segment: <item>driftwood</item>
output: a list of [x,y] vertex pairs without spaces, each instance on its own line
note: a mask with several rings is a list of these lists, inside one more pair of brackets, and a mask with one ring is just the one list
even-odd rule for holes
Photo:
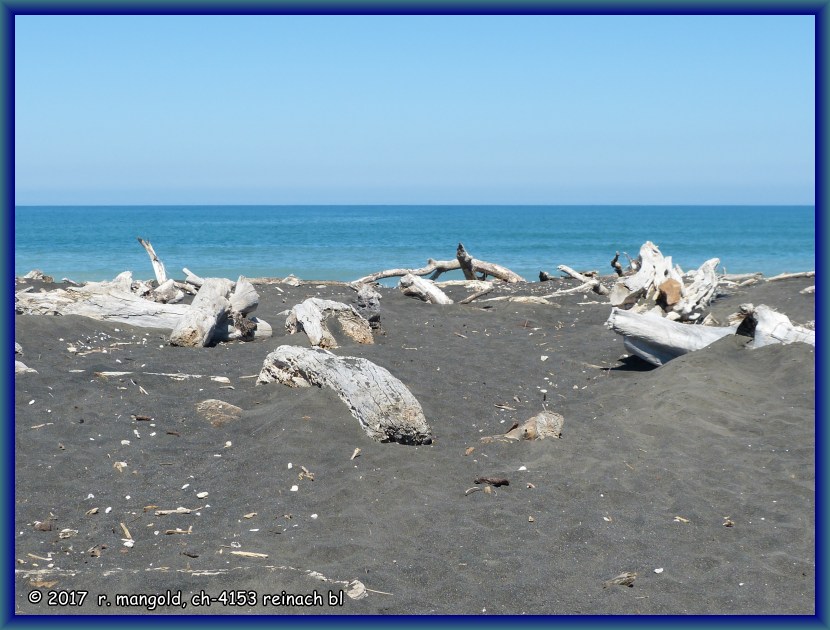
[[399,277],[407,275],[422,276],[432,274],[431,279],[435,280],[444,272],[460,269],[460,265],[457,259],[446,261],[437,261],[433,259],[428,259],[426,266],[418,269],[408,269],[398,268],[385,270],[359,278],[355,283],[369,283],[374,282],[380,279],[392,277]]
[[124,272],[110,282],[91,282],[79,287],[69,287],[42,293],[18,292],[15,296],[15,312],[25,314],[76,315],[98,320],[125,323],[140,327],[172,329],[188,308],[184,305],[157,303],[143,298],[131,292],[132,278],[130,272]]
[[227,315],[230,309],[230,304],[227,297],[231,290],[233,284],[230,280],[222,278],[208,278],[200,288],[192,303],[188,306],[186,312],[177,323],[170,335],[170,344],[175,346],[196,347],[203,347],[208,345],[212,339],[215,328]]
[[477,280],[477,273],[483,274],[480,279],[484,280],[488,276],[511,283],[522,282],[526,282],[526,280],[517,274],[502,266],[473,258],[465,249],[463,243],[459,243],[457,248],[456,257],[467,280]]
[[425,279],[409,274],[401,278],[399,282],[399,288],[405,295],[418,298],[426,302],[444,305],[453,303],[452,299],[450,298],[430,280]]
[[701,317],[714,295],[718,284],[718,279],[715,270],[720,261],[716,258],[708,260],[697,270],[686,274],[689,283],[684,283],[684,276],[678,266],[673,268],[671,257],[664,257],[653,243],[647,241],[641,248],[639,258],[639,268],[636,273],[618,278],[610,293],[609,299],[612,306],[630,309],[640,313],[655,310],[669,319],[685,321],[694,321]]
[[430,444],[432,440],[432,431],[425,418],[420,404],[402,382],[385,369],[363,358],[351,357],[339,357],[326,350],[283,345],[267,355],[257,381],[258,385],[275,381],[291,387],[323,386],[332,388],[349,408],[352,414],[360,423],[367,435],[376,441],[385,442],[393,441],[405,444]]
[[801,342],[815,346],[815,330],[806,327],[794,325],[787,316],[764,305],[760,305],[756,307],[751,304],[742,304],[740,312],[730,316],[730,323],[738,323],[738,334],[744,334],[753,338],[748,347],[755,348],[776,343],[785,343]]
[[361,284],[352,288],[357,288],[356,304],[355,309],[363,318],[367,320],[372,330],[381,330],[381,319],[380,304],[381,294],[377,291],[369,284]]
[[363,344],[374,344],[371,326],[367,320],[351,306],[335,301],[316,298],[308,298],[303,302],[294,306],[291,310],[285,322],[286,331],[290,334],[305,332],[312,346],[316,346],[324,348],[337,348],[338,344],[326,325],[325,320],[332,316],[336,319],[344,333],[353,340]]
[[786,279],[807,278],[815,276],[815,271],[805,271],[807,272],[788,273],[784,273],[765,279],[769,282],[781,280]]
[[468,304],[475,300],[488,294],[492,291],[494,287],[490,285],[490,287],[474,293],[463,299],[459,301],[459,304]]
[[183,268],[182,272],[183,271],[186,275],[185,282],[190,284],[196,287],[201,287],[204,282],[204,279],[196,275],[187,268]]
[[39,373],[35,369],[27,367],[24,363],[18,360],[15,360],[15,375],[19,374],[28,373]]
[[549,437],[560,438],[565,419],[560,414],[545,410],[522,423],[515,423],[507,433],[499,435],[482,437],[480,441],[487,443],[498,441],[541,440]]
[[662,365],[672,359],[692,351],[700,349],[726,336],[736,334],[737,326],[725,327],[698,326],[676,322],[652,313],[641,314],[630,310],[624,310],[614,307],[605,325],[624,337],[624,346],[631,353],[655,365]]
[[816,286],[812,285],[810,286],[805,288],[798,292],[801,294],[814,294],[815,292],[815,287]]
[[164,265],[157,255],[149,241],[146,241],[140,237],[137,237],[138,242],[140,243],[147,253],[150,258],[157,282],[161,286],[168,280]]
[[805,327],[793,325],[787,317],[764,305],[755,306],[747,304],[741,306],[741,312],[730,317],[731,325],[726,327],[704,326],[679,323],[651,313],[641,314],[614,308],[606,323],[607,327],[624,336],[624,344],[627,350],[652,364],[659,366],[676,357],[702,348],[726,336],[739,334],[754,338],[746,347],[755,348],[774,343],[784,343],[801,342],[815,345],[815,332]]
[[[77,315],[101,321],[124,323],[138,327],[161,329],[172,331],[180,325],[183,317],[192,309],[192,305],[161,303],[146,299],[133,292],[134,283],[130,272],[122,272],[113,281],[99,282],[90,282],[80,287],[71,287],[44,292],[19,291],[15,295],[15,312],[22,314],[55,315]],[[246,315],[237,323],[231,312],[216,318],[210,342],[227,341],[237,339],[247,339],[272,336],[271,327],[265,322]],[[243,310],[250,314],[250,299],[241,301]],[[222,280],[228,286],[234,286],[230,280]]]
[[592,291],[600,295],[607,295],[610,293],[609,289],[602,284],[597,277],[590,277],[577,272],[565,265],[559,265],[558,270],[581,282],[588,285]]
[[184,292],[177,287],[177,283],[172,279],[168,279],[150,292],[149,296],[153,301],[165,303],[179,303],[184,297]]

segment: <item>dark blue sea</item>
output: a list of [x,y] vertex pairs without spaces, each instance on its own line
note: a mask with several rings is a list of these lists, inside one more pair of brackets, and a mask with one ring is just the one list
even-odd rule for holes
[[300,279],[351,280],[387,268],[425,266],[427,259],[453,259],[460,241],[474,257],[506,266],[529,280],[537,280],[541,269],[555,274],[557,264],[610,274],[610,261],[616,250],[636,256],[641,244],[649,239],[686,271],[713,257],[720,258],[723,272],[736,273],[760,271],[767,275],[815,269],[815,208],[811,206],[144,206],[16,206],[15,211],[15,276],[36,268],[58,279],[66,277],[78,281],[109,279],[128,269],[140,280],[155,277],[148,257],[135,238],[150,240],[171,277],[183,278],[183,266],[201,276],[248,277],[297,275]]

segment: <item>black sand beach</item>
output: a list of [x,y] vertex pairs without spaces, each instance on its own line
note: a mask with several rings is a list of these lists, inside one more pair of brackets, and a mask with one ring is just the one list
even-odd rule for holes
[[[286,335],[280,312],[313,295],[352,303],[355,293],[346,286],[257,285],[261,301],[256,314],[275,328],[271,339],[196,349],[171,347],[165,332],[80,318],[16,315],[15,340],[23,346],[23,361],[38,372],[15,377],[15,501],[16,612],[20,614],[147,614],[146,601],[132,608],[116,605],[116,594],[178,594],[188,606],[160,606],[150,614],[814,614],[815,606],[815,348],[801,343],[745,349],[746,338],[733,336],[656,368],[626,355],[621,337],[603,327],[611,308],[593,293],[557,297],[551,305],[492,302],[435,306],[406,297],[396,289],[381,289],[382,333],[371,346],[344,341],[334,353],[368,358],[397,376],[419,400],[436,437],[430,446],[373,443],[332,390],[254,384],[266,354],[281,344],[308,346],[306,335]],[[799,293],[812,279],[771,282],[727,291],[710,310],[722,322],[744,302],[773,306],[800,324],[814,319],[814,296]],[[546,407],[565,416],[562,440],[482,443],[481,437],[498,434],[542,411]],[[216,428],[195,409],[205,399],[218,399],[243,408],[241,417]],[[263,606],[264,595],[321,593],[323,606]],[[479,476],[507,477],[510,485],[464,494]],[[328,594],[359,590],[356,579],[366,588],[366,596],[329,606]],[[552,283],[531,283],[512,292],[546,294]],[[606,583],[626,571],[638,574],[631,587]],[[226,600],[196,607],[193,594],[222,597]],[[446,291],[456,300],[472,292],[457,286]],[[152,373],[203,375],[182,381]],[[81,605],[49,606],[79,598],[89,592]],[[191,513],[156,515],[182,506]],[[121,376],[98,376],[103,371],[131,372]],[[32,604],[32,590],[44,597]]]

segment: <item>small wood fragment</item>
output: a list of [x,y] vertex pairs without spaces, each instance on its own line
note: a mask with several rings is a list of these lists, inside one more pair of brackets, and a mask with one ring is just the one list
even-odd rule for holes
[[267,558],[269,554],[255,552],[237,551],[231,551],[230,554],[244,557],[255,558]]
[[491,485],[497,487],[504,486],[508,486],[510,482],[508,479],[500,477],[489,477],[481,476],[474,479],[474,483],[479,484],[486,484]]
[[603,589],[613,585],[618,585],[632,587],[634,582],[636,579],[638,574],[635,572],[624,572],[613,578],[604,582],[603,585]]

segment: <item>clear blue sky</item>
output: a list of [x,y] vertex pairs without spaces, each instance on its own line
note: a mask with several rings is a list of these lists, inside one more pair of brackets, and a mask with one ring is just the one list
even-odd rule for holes
[[15,16],[15,179],[17,204],[396,203],[658,204],[662,203],[813,204],[815,153],[814,17],[803,16]]

